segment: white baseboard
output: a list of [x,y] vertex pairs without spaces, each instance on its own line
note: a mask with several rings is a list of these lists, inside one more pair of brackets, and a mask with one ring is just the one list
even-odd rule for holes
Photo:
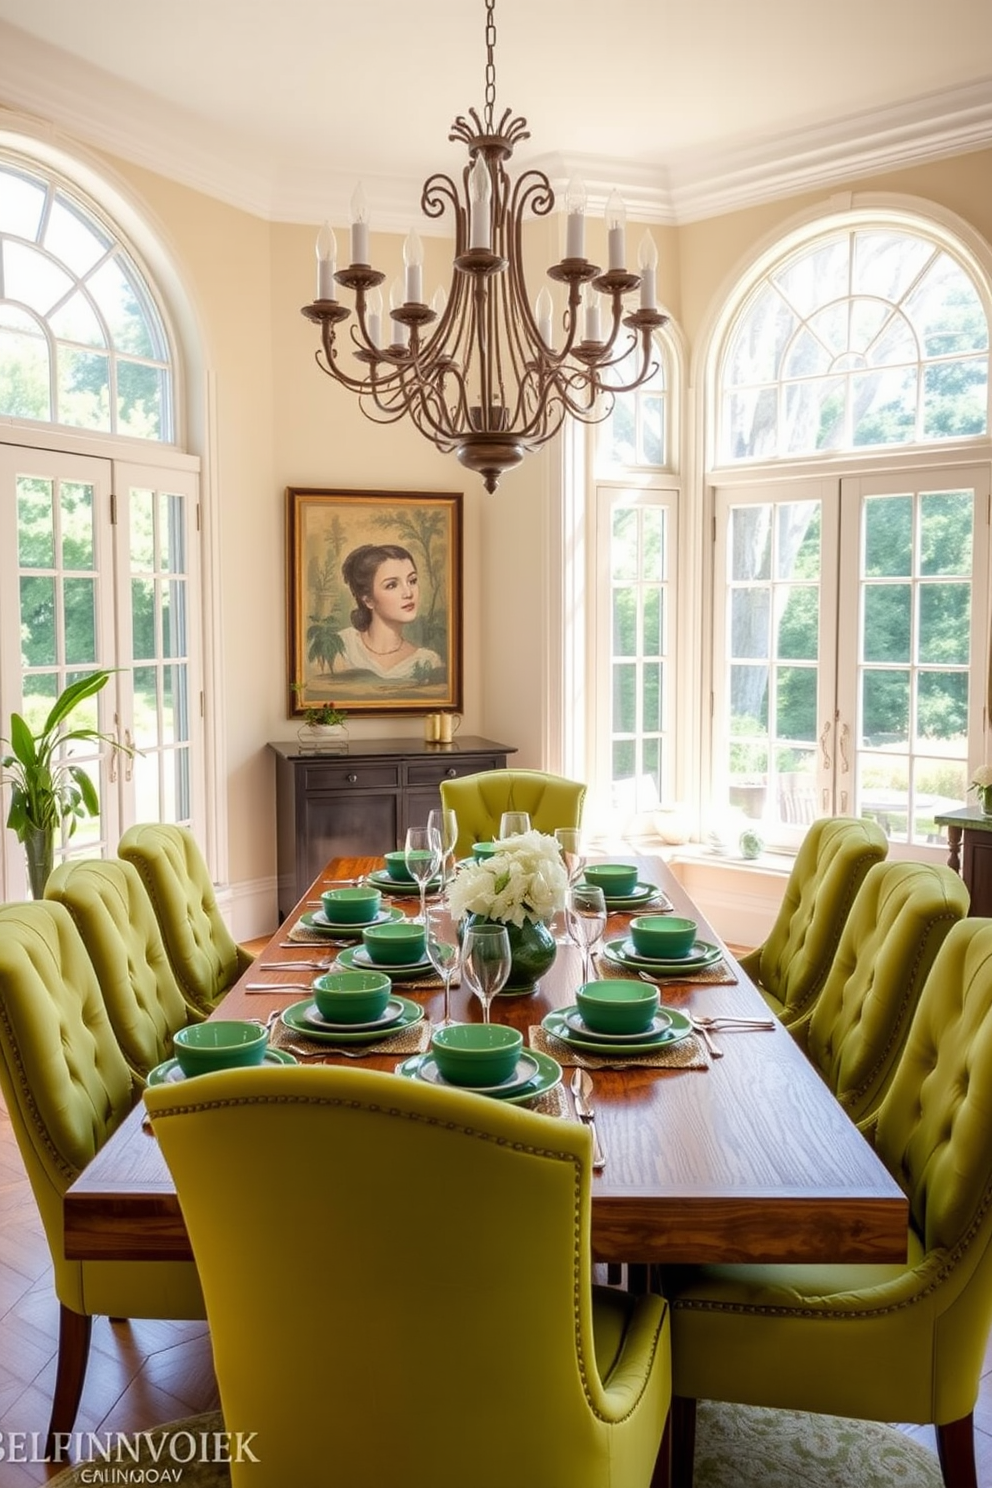
[[277,881],[274,877],[264,879],[217,886],[216,891],[219,908],[235,940],[241,942],[273,934],[279,923],[277,891]]

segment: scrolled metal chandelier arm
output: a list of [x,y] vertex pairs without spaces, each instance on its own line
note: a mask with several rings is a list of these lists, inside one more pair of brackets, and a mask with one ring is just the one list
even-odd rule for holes
[[[561,346],[554,347],[553,302],[546,288],[533,306],[524,274],[523,223],[528,214],[538,218],[553,212],[556,198],[545,173],[529,169],[512,182],[505,167],[517,143],[529,137],[525,119],[506,110],[495,124],[495,0],[486,0],[486,103],[482,115],[473,108],[453,122],[448,138],[468,147],[459,190],[451,176],[437,172],[424,183],[420,206],[430,221],[452,214],[454,246],[452,281],[445,301],[424,302],[417,234],[407,239],[405,298],[389,309],[390,340],[385,344],[380,288],[386,276],[368,263],[368,226],[363,204],[353,205],[352,264],[336,271],[333,236],[326,224],[318,240],[318,296],[302,313],[320,327],[321,348],[315,356],[320,369],[358,397],[362,411],[377,422],[395,422],[406,416],[435,445],[482,475],[486,490],[494,491],[502,474],[555,436],[568,416],[594,423],[609,415],[616,394],[640,387],[654,371],[653,334],[668,321],[654,304],[654,248],[643,279],[624,267],[622,202],[618,230],[608,210],[611,261],[605,272],[586,258],[569,209],[568,252],[546,272],[565,292]],[[355,309],[347,342],[362,371],[352,373],[343,368],[336,335],[352,312],[337,300],[336,285],[354,293]],[[641,285],[641,308],[624,315],[624,299]],[[635,373],[621,374],[639,340],[641,352]],[[608,316],[605,338],[600,331],[602,308]]]

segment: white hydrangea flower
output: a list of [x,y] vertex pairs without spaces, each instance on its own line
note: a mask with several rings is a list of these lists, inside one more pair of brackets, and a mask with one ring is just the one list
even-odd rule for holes
[[975,771],[974,775],[971,782],[971,787],[975,789],[983,789],[992,785],[992,765],[984,765]]
[[456,922],[468,914],[476,914],[520,927],[525,920],[548,921],[564,907],[567,876],[558,845],[552,837],[533,830],[502,840],[498,851],[482,862],[464,862],[457,870],[447,892],[447,907]]

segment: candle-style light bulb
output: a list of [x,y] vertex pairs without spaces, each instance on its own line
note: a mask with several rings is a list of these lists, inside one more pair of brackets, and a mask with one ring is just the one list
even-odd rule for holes
[[623,270],[625,266],[625,246],[626,208],[618,191],[614,189],[607,200],[605,212],[605,218],[608,231],[609,257],[609,270]]
[[335,300],[335,286],[334,277],[336,266],[337,245],[335,235],[326,220],[319,230],[316,241],[317,273],[317,300]]
[[438,286],[434,293],[431,303],[431,308],[438,320],[443,318],[447,305],[447,296],[443,286]]
[[422,282],[423,272],[423,246],[416,229],[411,229],[404,242],[403,255],[405,270],[405,290],[407,303],[422,304],[423,296]]
[[480,152],[477,156],[469,177],[470,213],[470,249],[489,250],[491,245],[490,203],[491,199],[491,182],[488,168],[484,158]]
[[599,292],[593,289],[590,282],[586,282],[583,287],[582,302],[584,314],[584,340],[591,342],[602,342],[600,317],[600,297]]
[[553,349],[553,299],[547,287],[542,287],[535,300],[535,317],[537,322],[539,334],[542,340],[549,349]]
[[650,232],[646,229],[639,246],[638,260],[641,275],[640,298],[640,309],[656,310],[656,272],[658,261],[658,249]]
[[[390,307],[391,311],[398,309],[404,304],[404,287],[398,276],[392,282],[390,289]],[[392,323],[392,345],[406,346],[409,341],[409,327],[394,319]]]
[[360,181],[352,194],[351,203],[351,255],[353,264],[369,264],[369,208],[363,185]]
[[584,183],[577,177],[573,177],[568,184],[565,195],[567,220],[566,258],[584,259],[585,212],[587,203],[587,193]]
[[383,307],[382,293],[378,287],[374,287],[366,297],[366,323],[368,338],[372,345],[378,349],[381,345],[381,331]]

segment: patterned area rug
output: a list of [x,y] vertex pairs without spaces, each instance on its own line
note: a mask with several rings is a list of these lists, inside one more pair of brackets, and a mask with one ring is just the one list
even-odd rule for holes
[[[739,1406],[699,1403],[694,1488],[943,1488],[936,1456],[894,1428],[873,1423]],[[191,1460],[191,1456],[218,1456],[215,1434],[224,1432],[220,1413],[207,1413],[152,1429],[137,1464],[128,1457],[129,1483],[141,1483],[140,1467],[150,1469],[144,1482],[178,1482],[182,1488],[230,1488],[230,1473],[224,1462]],[[49,1481],[45,1488],[88,1488],[95,1484],[113,1482],[113,1463],[74,1465]],[[182,1475],[165,1478],[160,1475],[165,1467]]]

